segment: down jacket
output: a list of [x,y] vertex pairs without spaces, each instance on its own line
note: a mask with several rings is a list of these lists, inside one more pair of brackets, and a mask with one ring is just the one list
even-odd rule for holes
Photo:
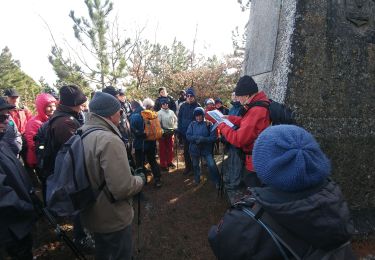
[[110,121],[96,114],[90,113],[87,121],[81,130],[85,131],[94,127],[104,129],[95,131],[86,136],[83,140],[88,175],[93,188],[97,190],[101,184],[105,181],[105,186],[102,192],[100,192],[94,205],[91,207],[81,212],[81,216],[82,222],[90,231],[98,233],[109,233],[121,230],[132,223],[134,212],[132,206],[132,197],[142,189],[143,185],[143,180],[138,176],[132,176],[130,168],[127,153],[124,142],[121,139],[121,134],[116,126]]
[[189,126],[186,133],[186,138],[189,142],[189,151],[191,155],[196,156],[204,156],[212,153],[213,149],[213,143],[217,140],[217,135],[216,128],[213,132],[211,130],[213,126],[211,122],[205,121],[197,122],[199,121],[192,121]]
[[[252,155],[251,155],[254,144],[255,141],[261,132],[270,125],[271,121],[270,122],[269,110],[266,108],[258,106],[250,108],[243,117],[230,115],[227,119],[239,128],[236,131],[224,123],[219,124],[218,128],[220,132],[225,138],[228,142],[238,148],[242,149],[242,151],[246,153],[246,159],[245,166],[248,171],[254,171],[252,160]],[[250,106],[252,102],[262,101],[270,101],[262,90],[254,96],[250,101]]]
[[51,103],[56,103],[56,99],[51,95],[47,93],[43,93],[38,95],[36,99],[36,103],[37,115],[31,118],[26,124],[25,137],[27,144],[27,148],[26,161],[29,167],[35,168],[37,161],[35,147],[34,137],[37,133],[42,124],[48,120],[48,117],[45,112],[46,107]]

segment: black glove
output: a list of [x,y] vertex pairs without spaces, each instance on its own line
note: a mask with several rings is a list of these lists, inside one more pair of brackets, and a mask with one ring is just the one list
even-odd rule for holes
[[138,176],[141,177],[141,178],[143,182],[143,184],[145,184],[147,180],[146,179],[144,172],[143,174],[143,170],[140,166],[140,168],[137,168],[134,173],[134,176]]

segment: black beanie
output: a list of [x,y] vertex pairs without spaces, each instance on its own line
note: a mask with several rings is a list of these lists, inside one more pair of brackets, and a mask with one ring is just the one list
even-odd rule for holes
[[258,92],[258,87],[253,78],[247,75],[244,75],[246,76],[241,77],[237,83],[236,87],[234,90],[236,96],[243,96],[250,95],[250,96]]
[[118,90],[112,86],[108,86],[101,91],[108,94],[109,94],[115,97],[119,94]]
[[86,102],[87,100],[86,96],[84,94],[77,86],[73,85],[65,85],[61,87],[60,92],[60,104],[68,106],[73,107],[80,105]]

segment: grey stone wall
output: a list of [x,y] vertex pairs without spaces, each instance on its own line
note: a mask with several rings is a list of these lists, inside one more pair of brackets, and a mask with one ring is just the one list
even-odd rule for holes
[[[333,170],[333,178],[339,183],[352,209],[375,208],[375,81],[375,0],[310,0],[306,1],[284,0],[281,4],[277,38],[272,70],[253,77],[270,97],[288,104],[297,110],[299,123],[313,133],[319,141],[323,149],[332,160]],[[244,73],[251,74],[252,58],[247,51]],[[253,20],[249,27],[256,26]],[[247,41],[249,48],[251,39]],[[257,11],[252,9],[252,13]]]

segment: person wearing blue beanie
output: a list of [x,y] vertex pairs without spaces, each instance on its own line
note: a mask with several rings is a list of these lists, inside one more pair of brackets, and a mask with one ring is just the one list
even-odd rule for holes
[[[211,227],[208,238],[213,252],[218,259],[284,259],[289,250],[283,247],[284,254],[267,231],[256,219],[267,225],[269,230],[273,231],[274,238],[281,237],[303,259],[321,259],[329,254],[338,259],[355,259],[350,243],[354,230],[348,206],[338,185],[330,178],[331,166],[329,159],[325,155],[312,135],[303,128],[292,125],[278,125],[266,128],[258,137],[253,148],[253,161],[256,173],[263,186],[250,188],[250,194],[244,197],[231,208],[224,216],[220,224]],[[253,212],[254,218],[245,214],[245,210]]]
[[119,100],[110,94],[102,92],[97,92],[94,96],[92,100],[90,101],[89,106],[90,112],[91,112],[103,117],[109,117],[113,115],[120,110],[121,106]]
[[253,162],[258,177],[263,184],[284,191],[291,191],[291,192],[303,190],[312,187],[321,183],[329,176],[331,169],[330,161],[321,150],[319,145],[311,134],[302,128],[294,125],[280,125],[266,128],[256,140],[253,151]]

